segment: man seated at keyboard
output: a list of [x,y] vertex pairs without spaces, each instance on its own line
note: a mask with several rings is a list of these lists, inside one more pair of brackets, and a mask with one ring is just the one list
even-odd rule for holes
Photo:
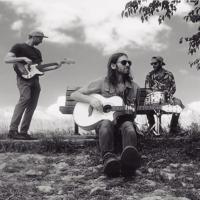
[[[184,106],[180,99],[173,97],[174,94],[176,90],[176,86],[174,77],[172,73],[164,68],[162,67],[166,64],[165,63],[162,57],[158,56],[154,56],[151,60],[151,65],[153,66],[153,70],[148,73],[146,77],[145,84],[145,88],[149,89],[149,91],[154,92],[163,92],[164,96],[165,96],[165,100],[167,104],[175,105],[179,105],[183,110]],[[179,128],[178,123],[180,113],[173,113],[172,116],[170,124],[170,133],[177,133]],[[149,125],[149,129],[150,131],[154,131],[155,120],[154,117],[154,112],[147,113],[147,117]],[[160,103],[164,103],[164,99],[161,99]]]

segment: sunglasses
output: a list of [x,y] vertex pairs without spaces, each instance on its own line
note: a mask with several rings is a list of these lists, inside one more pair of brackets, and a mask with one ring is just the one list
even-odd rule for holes
[[127,62],[130,67],[132,65],[132,62],[129,60],[123,60],[118,62],[125,66],[127,65]]
[[157,65],[159,63],[157,62],[152,62],[151,65]]

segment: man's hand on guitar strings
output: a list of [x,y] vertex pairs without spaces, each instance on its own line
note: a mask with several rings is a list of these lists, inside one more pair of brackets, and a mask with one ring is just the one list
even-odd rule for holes
[[75,64],[75,61],[74,60],[66,59],[66,57],[63,61],[57,62],[56,70],[58,68],[59,68],[64,64]]
[[135,112],[135,108],[134,105],[125,105],[125,109],[126,111]]
[[94,97],[89,97],[91,98],[89,103],[90,103],[91,106],[95,109],[100,112],[103,112],[103,106],[100,100]]
[[33,64],[32,63],[32,60],[28,59],[30,58],[24,57],[23,60],[29,65]]

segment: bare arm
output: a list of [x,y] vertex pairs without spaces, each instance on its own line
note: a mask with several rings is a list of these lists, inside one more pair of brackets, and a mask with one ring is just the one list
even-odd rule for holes
[[89,95],[84,94],[79,90],[77,91],[76,91],[71,94],[71,98],[78,102],[81,102],[90,104],[91,100],[95,97],[93,97]]
[[[99,87],[99,83],[97,82],[94,83],[96,84],[93,83],[86,87],[84,87],[76,91],[71,94],[71,98],[78,102],[88,103],[89,104],[94,108],[101,112],[103,112],[103,107],[102,102],[98,99],[90,95],[90,94],[97,93],[98,93]],[[90,87],[91,85],[92,87],[92,88]]]
[[28,64],[31,64],[32,62],[29,58],[25,57],[16,57],[16,55],[14,53],[10,52],[9,51],[5,57],[4,61],[6,62],[4,63],[11,64],[22,61],[24,61]]

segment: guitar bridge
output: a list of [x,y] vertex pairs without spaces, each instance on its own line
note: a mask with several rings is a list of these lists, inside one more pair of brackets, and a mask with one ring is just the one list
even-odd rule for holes
[[91,106],[89,106],[88,111],[88,116],[91,116],[94,108]]

